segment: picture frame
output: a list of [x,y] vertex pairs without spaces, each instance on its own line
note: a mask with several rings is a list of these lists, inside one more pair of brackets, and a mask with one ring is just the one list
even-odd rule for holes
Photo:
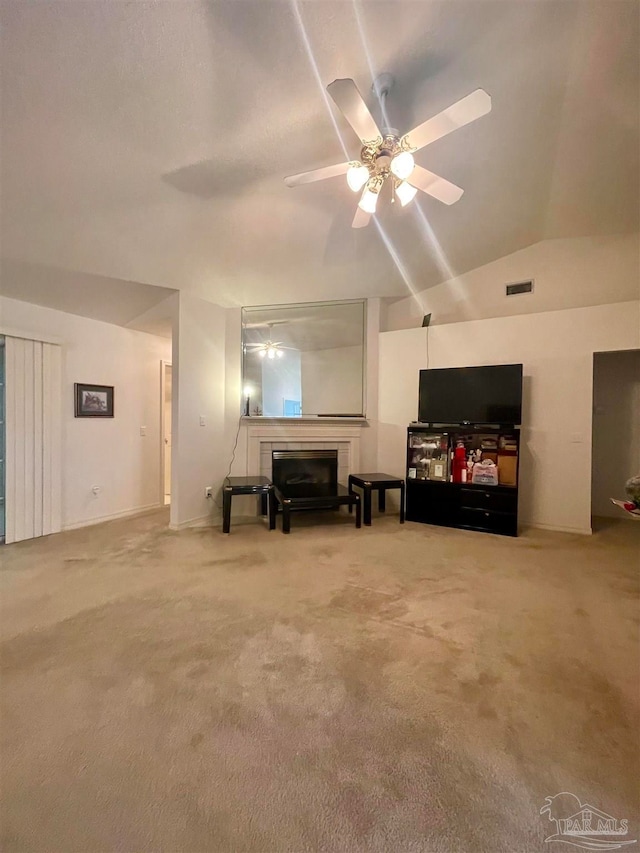
[[75,395],[75,418],[97,417],[102,418],[114,418],[114,386],[109,386],[93,384],[74,383]]

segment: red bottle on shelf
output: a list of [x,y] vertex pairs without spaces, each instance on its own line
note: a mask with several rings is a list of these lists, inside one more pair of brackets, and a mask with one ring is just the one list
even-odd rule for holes
[[464,444],[462,441],[458,441],[454,452],[453,465],[453,482],[457,483],[461,483],[464,481],[462,472],[467,470],[466,461],[466,452]]

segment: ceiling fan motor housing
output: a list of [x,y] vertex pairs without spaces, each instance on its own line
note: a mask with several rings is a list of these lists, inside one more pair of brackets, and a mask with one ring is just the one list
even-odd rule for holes
[[371,175],[388,176],[392,160],[405,149],[400,138],[398,137],[396,128],[386,128],[382,138],[370,143],[364,145],[361,151],[361,162],[368,167]]

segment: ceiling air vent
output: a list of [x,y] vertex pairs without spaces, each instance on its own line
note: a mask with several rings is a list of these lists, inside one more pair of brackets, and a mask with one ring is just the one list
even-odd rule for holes
[[527,293],[531,293],[533,290],[533,280],[509,284],[506,285],[506,295],[508,296]]

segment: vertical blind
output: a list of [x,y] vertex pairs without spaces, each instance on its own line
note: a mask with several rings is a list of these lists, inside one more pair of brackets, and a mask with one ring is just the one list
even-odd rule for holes
[[5,340],[6,360],[6,543],[14,542],[60,531],[61,527],[61,349],[59,345],[7,336]]

